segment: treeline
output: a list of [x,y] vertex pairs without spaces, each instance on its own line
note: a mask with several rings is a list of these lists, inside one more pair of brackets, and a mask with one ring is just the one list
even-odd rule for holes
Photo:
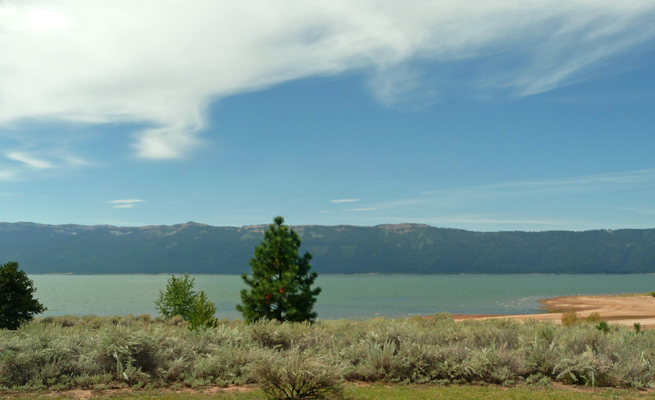
[[[368,226],[292,226],[303,239],[301,252],[309,251],[313,254],[312,268],[320,273],[472,273],[655,273],[655,229],[639,230],[600,230],[580,232],[560,231],[536,232],[475,232],[411,224]],[[128,227],[64,225],[57,226],[28,223],[0,223],[0,262],[20,260],[22,268],[29,273],[68,273],[85,274],[108,273],[164,273],[177,272],[227,274],[249,272],[248,263],[267,226],[217,227],[193,223],[170,226]]]

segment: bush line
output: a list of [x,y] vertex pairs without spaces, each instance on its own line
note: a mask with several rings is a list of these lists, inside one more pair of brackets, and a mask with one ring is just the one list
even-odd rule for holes
[[516,384],[548,385],[551,381],[592,386],[655,388],[655,331],[636,332],[626,327],[611,325],[606,329],[598,329],[593,322],[582,322],[569,327],[557,326],[547,322],[498,320],[456,322],[446,313],[431,318],[348,320],[320,320],[314,324],[265,322],[246,325],[239,321],[223,321],[215,328],[189,331],[180,317],[165,321],[145,315],[134,317],[51,317],[37,319],[16,332],[0,331],[0,388],[7,390],[68,389],[76,387],[100,389],[129,386],[150,388],[260,383],[265,391],[285,390],[293,394],[298,387],[313,391],[309,395],[338,395],[341,381],[432,383],[438,384],[481,382],[509,385]]

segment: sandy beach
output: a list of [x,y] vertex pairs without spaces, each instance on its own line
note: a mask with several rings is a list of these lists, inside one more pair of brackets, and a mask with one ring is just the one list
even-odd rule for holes
[[552,298],[539,301],[546,312],[541,314],[503,315],[454,315],[455,319],[459,320],[466,319],[477,319],[506,318],[520,320],[532,319],[537,320],[550,320],[561,324],[562,315],[570,310],[574,310],[582,320],[596,311],[604,321],[632,326],[640,322],[642,329],[655,329],[655,297],[641,294],[629,295],[570,296]]

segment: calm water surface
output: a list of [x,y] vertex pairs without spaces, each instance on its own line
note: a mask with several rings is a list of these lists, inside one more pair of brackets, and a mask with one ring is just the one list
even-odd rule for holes
[[[655,275],[320,275],[315,283],[323,289],[316,306],[319,318],[328,319],[348,318],[359,319],[381,316],[393,317],[432,314],[445,311],[455,314],[487,314],[540,313],[538,299],[567,295],[635,293],[655,290]],[[112,315],[145,314],[158,315],[153,304],[160,290],[164,288],[169,277],[165,275],[29,275],[37,288],[36,296],[49,310],[43,315]],[[242,316],[234,310],[240,299],[239,292],[244,286],[239,275],[192,275],[195,279],[195,290],[204,290],[217,307],[217,317],[233,319]]]

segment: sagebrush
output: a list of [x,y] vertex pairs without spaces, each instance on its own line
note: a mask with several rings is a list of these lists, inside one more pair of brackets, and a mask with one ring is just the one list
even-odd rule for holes
[[[338,394],[341,381],[359,381],[456,383],[477,382],[544,385],[551,381],[596,386],[655,388],[655,332],[610,325],[608,329],[598,330],[595,324],[582,321],[569,327],[557,326],[547,322],[498,320],[456,322],[443,313],[435,318],[388,319],[380,318],[363,321],[333,320],[304,323],[262,322],[246,325],[239,321],[221,321],[216,328],[187,330],[188,323],[180,318],[165,321],[147,316],[107,317],[53,317],[37,319],[14,332],[0,330],[0,388],[72,388],[202,386],[253,383],[258,382],[264,387],[276,381],[291,389],[305,381],[325,389],[323,393]],[[314,373],[314,378],[307,380],[307,371]],[[328,371],[322,376],[316,371]]]

